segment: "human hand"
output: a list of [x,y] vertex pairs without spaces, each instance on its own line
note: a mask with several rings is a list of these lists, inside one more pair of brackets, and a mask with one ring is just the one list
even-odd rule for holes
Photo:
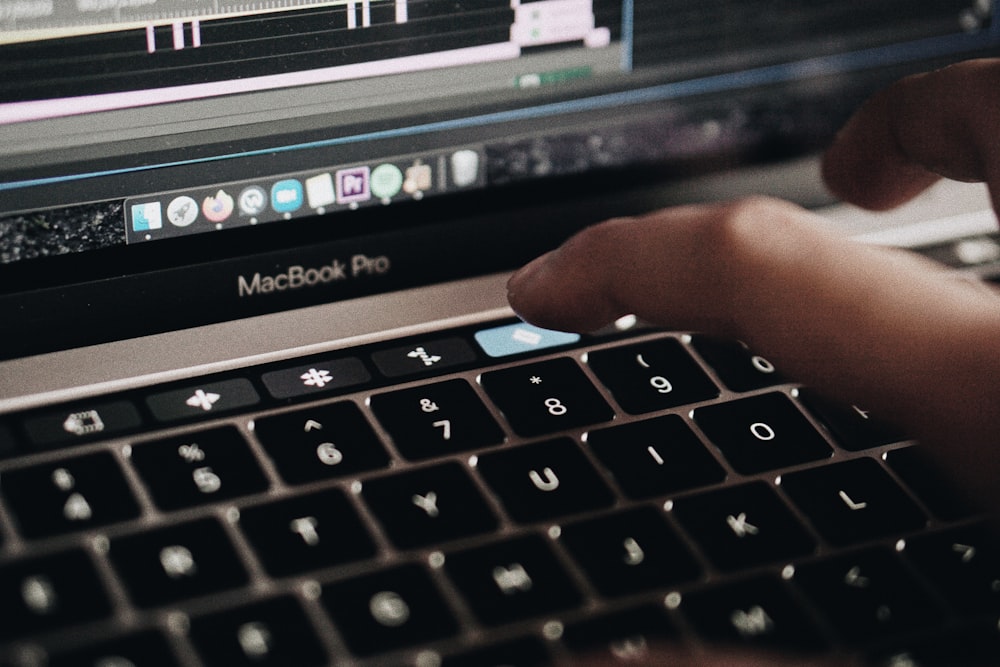
[[[903,251],[857,244],[830,233],[813,215],[788,203],[762,197],[729,203],[669,209],[636,219],[615,220],[590,228],[514,275],[509,284],[511,305],[524,319],[548,328],[592,331],[629,312],[669,329],[700,331],[742,339],[792,377],[843,400],[867,407],[916,436],[958,484],[988,508],[1000,509],[998,434],[1000,428],[1000,294]],[[1000,210],[1000,60],[971,62],[904,80],[874,98],[848,123],[824,159],[824,175],[833,192],[866,208],[885,209],[903,203],[942,177],[988,183],[995,209]],[[659,647],[649,653],[644,664],[743,667],[803,664],[800,657]],[[817,657],[815,666],[841,664],[837,658]]]
[[[848,402],[863,405],[914,434],[963,488],[992,508],[1000,507],[1000,452],[996,441],[1000,420],[1000,294],[902,251],[858,244],[829,233],[809,212],[779,200],[756,198],[729,203],[669,209],[636,219],[614,220],[588,229],[515,274],[509,284],[511,306],[525,319],[548,328],[591,331],[627,313],[675,330],[695,330],[738,338],[779,366],[786,374]],[[906,201],[941,177],[987,182],[995,208],[1000,210],[1000,60],[980,60],[905,79],[872,99],[846,126],[824,160],[824,175],[832,190],[849,201],[883,210]]]

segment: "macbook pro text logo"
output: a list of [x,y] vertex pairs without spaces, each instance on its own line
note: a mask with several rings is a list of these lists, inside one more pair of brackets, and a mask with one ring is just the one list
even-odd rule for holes
[[256,271],[250,279],[243,275],[237,276],[238,296],[242,298],[250,296],[277,293],[333,283],[353,278],[382,275],[388,272],[391,266],[390,260],[386,256],[371,257],[361,254],[353,255],[349,262],[343,262],[335,258],[331,263],[317,267],[307,268],[300,265],[289,266],[286,271],[269,276]]

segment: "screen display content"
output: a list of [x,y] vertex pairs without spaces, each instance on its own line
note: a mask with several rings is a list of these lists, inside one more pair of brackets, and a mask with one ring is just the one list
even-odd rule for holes
[[[0,296],[238,257],[398,231],[424,238],[455,232],[505,243],[514,232],[478,218],[532,198],[553,207],[587,194],[621,193],[635,185],[818,151],[863,98],[896,76],[996,49],[998,30],[990,0],[843,0],[835,2],[779,0],[302,0],[238,2],[219,0],[0,0]],[[528,248],[497,268],[530,256]]]

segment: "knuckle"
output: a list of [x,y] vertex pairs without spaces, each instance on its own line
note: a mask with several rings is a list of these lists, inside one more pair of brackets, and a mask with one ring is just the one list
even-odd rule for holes
[[750,254],[756,255],[763,249],[773,247],[776,242],[788,234],[800,218],[802,211],[788,202],[764,196],[753,196],[724,204],[716,220],[713,231],[716,236],[714,241],[733,257],[742,257]]

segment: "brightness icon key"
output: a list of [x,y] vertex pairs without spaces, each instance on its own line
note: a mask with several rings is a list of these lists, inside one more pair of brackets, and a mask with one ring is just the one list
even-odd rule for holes
[[260,402],[260,397],[249,380],[241,378],[211,382],[153,394],[146,398],[146,403],[150,410],[158,421],[165,422],[208,416],[223,412],[254,405]]
[[328,370],[311,368],[299,376],[304,386],[311,387],[322,388],[334,381],[334,379]]
[[332,390],[361,385],[370,381],[371,375],[361,360],[353,357],[337,359],[327,359],[316,361],[309,365],[302,365],[270,371],[263,374],[261,378],[269,394],[275,399],[286,399],[319,392],[327,392]]

